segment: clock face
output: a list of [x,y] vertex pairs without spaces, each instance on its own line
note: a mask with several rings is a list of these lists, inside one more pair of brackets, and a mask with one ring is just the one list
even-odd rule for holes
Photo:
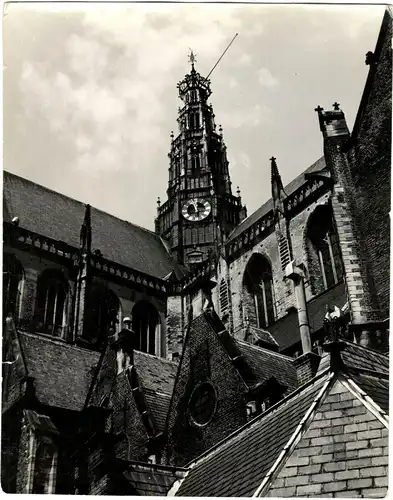
[[183,217],[190,221],[199,221],[204,219],[210,214],[211,210],[211,205],[207,200],[194,198],[187,201],[183,204],[182,211]]

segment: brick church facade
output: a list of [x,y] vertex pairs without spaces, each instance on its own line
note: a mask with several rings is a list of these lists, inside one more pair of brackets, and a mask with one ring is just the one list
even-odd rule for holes
[[316,108],[316,126],[320,127],[323,156],[286,186],[281,182],[279,158],[270,158],[272,198],[248,217],[239,192],[233,193],[222,128],[216,126],[209,80],[198,74],[192,57],[190,73],[178,84],[179,99],[178,135],[171,134],[167,199],[158,205],[154,233],[10,173],[4,172],[2,455],[2,489],[8,493],[32,493],[212,496],[386,496],[387,485],[389,346],[391,110],[392,62],[392,13],[387,8],[374,52],[366,54],[369,72],[353,129],[350,133],[342,109],[336,101],[330,109]]

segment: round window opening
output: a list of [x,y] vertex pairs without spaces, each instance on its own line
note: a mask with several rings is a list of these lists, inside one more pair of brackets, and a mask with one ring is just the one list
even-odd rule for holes
[[195,388],[191,396],[189,404],[189,410],[192,421],[199,425],[206,425],[212,418],[216,408],[216,403],[217,401],[215,389],[210,383],[204,382]]

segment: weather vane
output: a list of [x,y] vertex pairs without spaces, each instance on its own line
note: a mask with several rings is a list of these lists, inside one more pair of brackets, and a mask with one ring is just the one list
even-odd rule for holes
[[195,55],[192,49],[190,49],[189,61],[192,65],[193,67],[196,60],[196,53]]

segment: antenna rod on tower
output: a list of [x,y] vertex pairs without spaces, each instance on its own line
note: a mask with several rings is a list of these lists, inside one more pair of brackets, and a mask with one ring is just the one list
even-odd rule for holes
[[229,48],[232,44],[235,39],[238,35],[238,33],[237,32],[223,53],[207,76],[206,78],[210,78],[209,77],[221,60]]

